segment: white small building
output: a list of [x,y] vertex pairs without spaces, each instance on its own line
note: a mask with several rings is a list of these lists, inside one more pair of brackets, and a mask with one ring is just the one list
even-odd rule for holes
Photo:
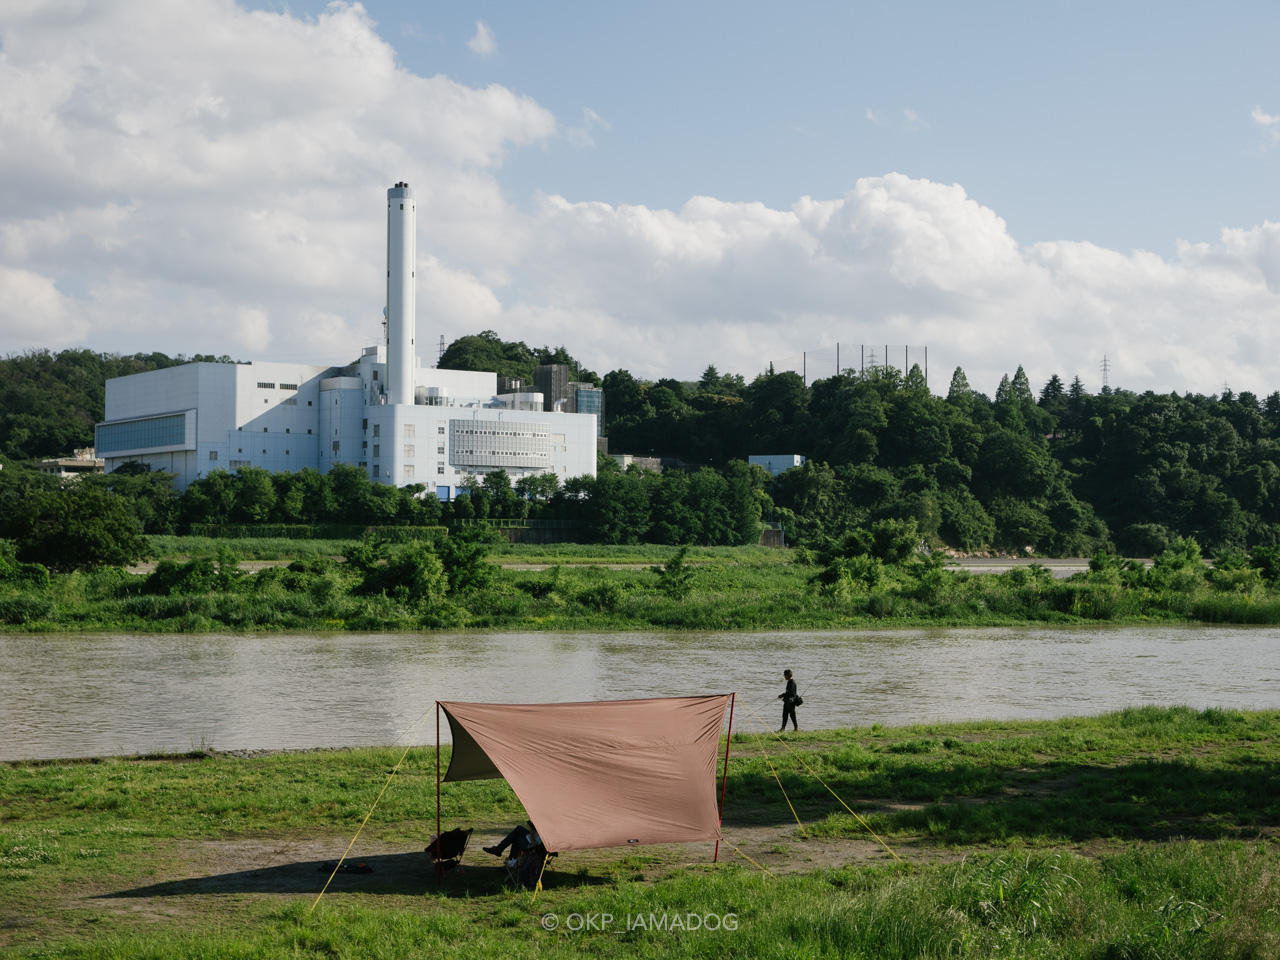
[[276,473],[311,467],[327,473],[338,462],[364,469],[374,482],[399,485],[422,483],[443,500],[453,497],[464,480],[502,469],[512,478],[553,472],[562,480],[596,473],[596,415],[544,412],[541,393],[498,394],[496,373],[421,368],[415,353],[414,280],[415,201],[407,183],[388,190],[387,344],[365,348],[357,360],[342,367],[281,362],[195,363],[109,380],[106,385],[106,418],[96,429],[96,446],[108,472],[134,460],[176,474],[180,491],[211,470],[256,466]]
[[748,458],[750,465],[756,465],[763,468],[775,477],[791,468],[801,466],[807,461],[803,455],[790,454],[788,455],[753,455]]
[[43,473],[65,479],[71,479],[87,474],[104,472],[105,467],[104,460],[95,456],[95,448],[75,448],[73,457],[46,459],[37,463],[36,469]]

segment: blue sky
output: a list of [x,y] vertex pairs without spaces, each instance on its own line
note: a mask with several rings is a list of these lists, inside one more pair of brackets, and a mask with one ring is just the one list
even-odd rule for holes
[[[533,97],[571,125],[589,108],[609,124],[592,130],[594,146],[586,151],[567,143],[512,154],[501,180],[517,201],[539,190],[573,199],[677,208],[695,194],[783,207],[802,196],[837,197],[859,177],[895,172],[965,187],[970,196],[1001,214],[1017,241],[1086,240],[1111,248],[1172,254],[1176,240],[1215,240],[1221,228],[1280,219],[1277,158],[1251,118],[1253,107],[1280,114],[1280,5],[1259,3],[877,4],[650,3],[628,6],[595,3],[431,5],[370,0],[364,6],[408,69],[426,75],[442,72],[471,86],[497,83]],[[481,19],[490,27],[497,50],[481,57],[466,46]],[[325,3],[292,3],[294,13],[324,11]]]
[[708,363],[752,377],[769,365],[834,367],[835,344],[928,344],[935,386],[957,365],[985,392],[1021,363],[1037,385],[1054,373],[1097,387],[1104,353],[1116,384],[1141,390],[1280,389],[1280,70],[1275,52],[1280,6],[1259,4],[791,4],[592,4],[236,3],[232,0],[15,0],[0,12],[0,352],[79,346],[340,363],[381,335],[385,188],[406,179],[419,191],[418,342],[426,364],[437,341],[487,329],[534,344],[565,345],[592,368],[694,379]]

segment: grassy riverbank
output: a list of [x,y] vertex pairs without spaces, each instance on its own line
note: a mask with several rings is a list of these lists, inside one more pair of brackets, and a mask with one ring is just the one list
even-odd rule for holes
[[[754,548],[693,548],[686,553],[671,547],[523,546],[459,543],[369,545],[347,541],[223,541],[200,538],[157,538],[158,565],[146,576],[113,569],[50,576],[40,568],[17,570],[0,581],[0,629],[37,632],[408,631],[437,628],[525,630],[683,630],[839,629],[859,627],[1163,622],[1280,623],[1280,589],[1258,569],[1246,566],[1208,568],[1195,550],[1161,557],[1151,569],[1113,559],[1066,580],[1055,580],[1046,568],[1021,566],[999,574],[973,574],[914,556],[893,564],[868,556],[838,557],[824,566],[808,553]],[[291,563],[250,575],[237,564],[244,558]],[[550,566],[546,570],[521,570],[521,564]]]
[[[539,900],[507,887],[504,872],[479,849],[524,813],[504,782],[444,785],[445,824],[477,827],[465,868],[438,887],[420,850],[434,827],[434,750],[412,749],[351,855],[374,872],[339,876],[313,915],[308,911],[325,879],[317,864],[340,856],[403,750],[322,751],[247,758],[207,754],[0,765],[0,950],[15,956],[103,957],[612,956],[920,957],[1013,955],[1035,957],[1280,957],[1280,712],[1140,708],[1094,718],[808,732],[778,741],[745,712],[733,739],[722,864],[712,865],[709,844],[567,853],[554,862]],[[735,930],[626,929],[628,917],[671,916],[735,916]],[[612,914],[607,930],[570,931],[571,915]],[[818,778],[862,816],[886,843],[882,847],[844,809]],[[797,824],[773,777],[776,771],[803,826]],[[542,929],[544,912],[562,921],[554,933]]]

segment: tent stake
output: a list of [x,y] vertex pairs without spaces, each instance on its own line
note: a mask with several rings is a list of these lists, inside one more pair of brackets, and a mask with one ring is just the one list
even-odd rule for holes
[[438,885],[442,880],[443,876],[443,862],[439,855],[442,851],[440,839],[441,832],[440,781],[440,705],[437,699],[436,704],[436,808],[437,829],[436,840],[437,848],[436,867]]
[[[722,792],[720,803],[719,819],[722,827],[726,786],[727,788],[727,772],[731,742],[733,715],[734,707],[736,700],[736,692],[731,692],[731,704],[726,742],[726,750],[722,780]],[[713,862],[718,862],[718,852],[720,841],[716,840]]]

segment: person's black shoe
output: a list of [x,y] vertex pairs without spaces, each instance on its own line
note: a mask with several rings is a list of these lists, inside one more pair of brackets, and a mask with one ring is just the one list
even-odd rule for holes
[[483,851],[492,855],[501,856],[501,848],[495,845],[493,846],[488,846],[482,847]]

